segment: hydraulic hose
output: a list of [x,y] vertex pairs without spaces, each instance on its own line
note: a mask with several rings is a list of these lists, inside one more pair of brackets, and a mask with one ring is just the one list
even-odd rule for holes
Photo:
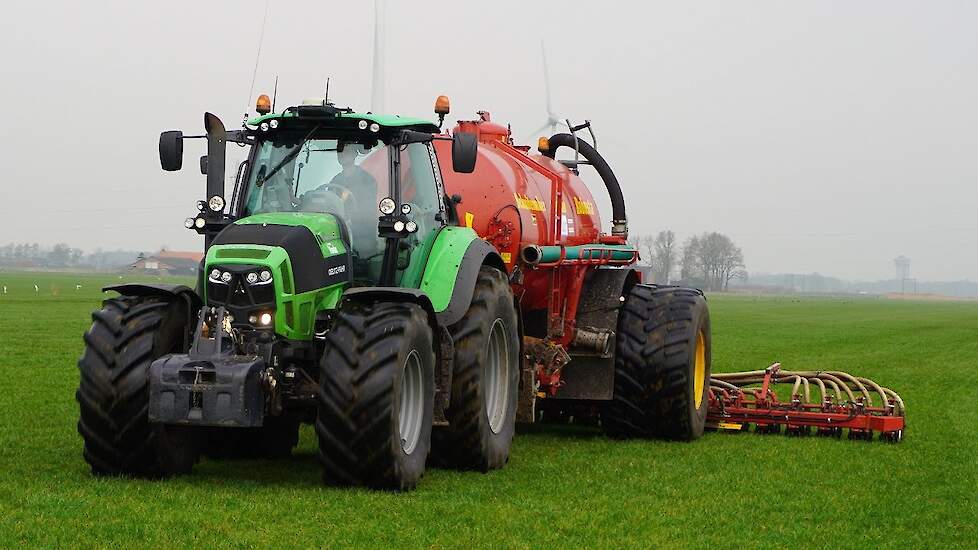
[[555,157],[556,151],[561,147],[567,147],[577,150],[595,169],[604,183],[609,194],[612,207],[612,235],[627,238],[628,232],[625,204],[619,183],[610,166],[596,150],[584,140],[567,133],[554,134],[549,139],[549,148],[542,153],[551,159]]

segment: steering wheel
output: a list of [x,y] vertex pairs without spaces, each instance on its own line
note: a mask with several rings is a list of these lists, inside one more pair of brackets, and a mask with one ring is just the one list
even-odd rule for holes
[[348,212],[360,212],[358,201],[355,195],[345,186],[331,183],[327,185],[327,191],[332,193],[340,198],[345,204],[349,204],[350,208],[344,208]]

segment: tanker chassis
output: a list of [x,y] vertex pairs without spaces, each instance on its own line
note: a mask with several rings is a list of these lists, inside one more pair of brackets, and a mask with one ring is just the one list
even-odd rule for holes
[[[195,288],[160,284],[126,284],[106,287],[119,295],[105,300],[86,335],[78,397],[85,458],[95,474],[159,477],[188,473],[201,456],[287,458],[297,443],[300,423],[314,424],[326,484],[404,490],[415,487],[427,465],[487,471],[506,465],[517,420],[595,413],[609,436],[694,439],[702,435],[707,415],[711,358],[709,312],[699,290],[644,284],[634,268],[639,252],[628,244],[624,198],[614,173],[593,145],[578,135],[589,123],[539,141],[538,152],[514,143],[510,131],[483,112],[446,133],[440,126],[449,109],[444,95],[435,103],[439,124],[420,119],[355,112],[317,99],[272,114],[267,96],[259,97],[256,117],[231,132],[212,113],[204,115],[204,137],[164,131],[159,140],[162,169],[180,170],[185,139],[206,138],[208,154],[200,160],[208,191],[186,226],[204,237],[206,253]],[[613,216],[610,233],[604,233],[594,199],[577,170],[593,166],[610,196]],[[225,155],[228,142],[248,148],[229,197],[225,193]],[[574,153],[574,160],[556,160],[561,148]]]

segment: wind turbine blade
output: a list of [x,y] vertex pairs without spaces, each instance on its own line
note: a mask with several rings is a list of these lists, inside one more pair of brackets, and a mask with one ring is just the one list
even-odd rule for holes
[[536,136],[537,136],[542,132],[546,131],[548,128],[552,128],[552,124],[548,122],[532,132],[531,131],[531,135]]
[[551,127],[551,123],[547,122],[540,127],[535,130],[527,135],[523,140],[527,143],[534,143],[537,138],[545,135],[547,138],[555,133],[551,131],[549,134],[543,134]]
[[548,116],[553,118],[552,109],[551,94],[549,74],[545,46],[544,42],[541,39],[541,51],[542,55],[544,79],[546,99],[546,108]]
[[384,79],[385,69],[384,65],[386,22],[386,0],[375,0],[374,51],[373,59],[370,110],[374,113],[383,113],[385,109],[384,100],[385,96]]

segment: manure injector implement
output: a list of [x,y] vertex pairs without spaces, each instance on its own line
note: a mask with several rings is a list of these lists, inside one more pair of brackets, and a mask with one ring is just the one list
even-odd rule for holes
[[[207,194],[185,226],[203,236],[206,253],[195,288],[161,284],[124,284],[105,288],[120,294],[105,301],[86,335],[78,397],[85,458],[95,474],[158,477],[188,473],[202,456],[283,458],[292,455],[302,422],[314,425],[325,483],[407,491],[417,484],[427,465],[484,471],[501,468],[508,462],[516,422],[592,415],[611,437],[699,438],[706,427],[785,426],[790,430],[847,428],[859,438],[878,432],[895,441],[902,432],[903,405],[895,394],[870,382],[835,373],[748,373],[711,375],[710,316],[702,291],[645,283],[635,265],[639,252],[627,243],[628,228],[623,193],[587,122],[539,141],[536,151],[513,142],[509,128],[494,122],[486,111],[443,132],[449,101],[441,95],[434,106],[439,121],[357,112],[316,98],[276,113],[264,94],[255,106],[259,115],[232,131],[210,112],[204,115],[205,136],[161,133],[160,158],[164,171],[180,170],[185,139],[206,138],[207,154],[200,161]],[[584,166],[596,170],[613,206],[610,231],[605,233],[591,193],[577,172]],[[820,403],[778,401],[769,384],[788,378],[822,389]],[[225,155],[229,141],[247,150],[229,195],[225,193]],[[560,149],[573,153],[573,160],[557,160]]]

